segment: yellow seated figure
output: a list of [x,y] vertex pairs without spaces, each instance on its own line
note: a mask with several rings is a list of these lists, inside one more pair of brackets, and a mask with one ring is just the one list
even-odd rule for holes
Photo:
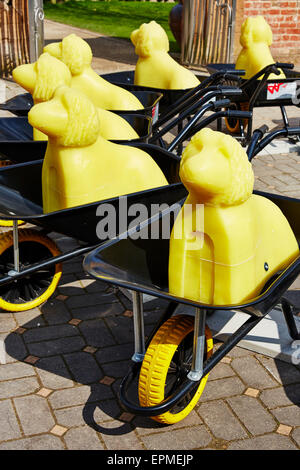
[[92,102],[81,93],[67,87],[61,87],[56,90],[53,98],[49,101],[35,105],[29,112],[28,117],[30,124],[49,136],[42,172],[43,211],[46,213],[126,194],[166,185],[167,181],[161,169],[147,153],[139,149],[133,147],[114,144],[106,140],[99,135],[100,122],[98,113]]
[[135,69],[134,84],[139,85],[163,89],[188,89],[199,85],[199,81],[194,73],[179,64],[168,54],[169,48],[169,41],[165,30],[154,20],[149,23],[144,23],[136,30],[131,33],[131,40],[135,48],[135,52],[139,57]]
[[253,194],[254,177],[252,168],[245,151],[233,137],[208,129],[204,129],[194,135],[183,154],[180,169],[180,176],[189,193],[184,205],[175,221],[170,240],[169,271],[169,291],[178,296],[213,305],[227,305],[239,303],[253,298],[260,294],[265,284],[277,271],[286,267],[299,253],[298,244],[287,220],[278,207],[266,198]]
[[[270,50],[270,47],[272,43],[272,31],[269,25],[264,18],[265,17],[258,15],[260,16],[250,16],[243,22],[241,30],[240,43],[242,47],[236,62],[235,68],[239,70],[241,69],[247,71],[243,78],[248,79],[256,74],[269,64],[275,63]],[[270,74],[269,79],[281,79],[286,77],[282,70],[280,75]],[[258,79],[262,79],[262,75],[261,77]]]
[[[45,52],[39,58],[35,63],[20,65],[13,70],[13,77],[15,81],[32,95],[35,104],[50,100],[53,96],[56,89],[63,85],[70,86],[72,78],[69,68],[62,62],[56,58]],[[139,137],[136,132],[125,119],[118,115],[109,111],[97,107],[101,124],[101,136],[106,139],[111,140],[128,140],[135,139]],[[49,138],[37,129],[33,128],[33,136],[34,140],[46,140]]]
[[92,51],[88,43],[74,33],[65,37],[61,42],[48,44],[43,50],[47,52],[63,62],[68,66],[72,76],[71,87],[83,92],[92,101],[95,106],[108,110],[136,110],[143,109],[143,106],[134,94],[120,87],[112,84],[98,75],[91,67],[92,57]]

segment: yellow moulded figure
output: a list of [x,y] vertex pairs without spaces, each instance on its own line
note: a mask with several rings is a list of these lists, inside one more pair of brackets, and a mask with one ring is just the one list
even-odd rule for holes
[[139,57],[135,69],[134,84],[139,85],[163,89],[188,89],[199,85],[199,81],[193,72],[180,65],[168,54],[169,48],[169,41],[165,30],[154,20],[149,23],[143,23],[139,28],[131,33],[131,40],[135,48],[135,52]]
[[175,222],[170,241],[169,274],[169,291],[175,295],[208,304],[219,305],[227,305],[239,303],[259,295],[265,284],[277,271],[287,266],[299,253],[297,241],[286,219],[278,207],[265,197],[252,194],[254,179],[252,167],[243,148],[233,137],[208,129],[204,129],[193,136],[182,157],[180,171],[180,176],[189,193],[185,203]]
[[[35,63],[20,65],[13,70],[13,77],[16,83],[32,94],[33,98],[35,104],[50,100],[53,96],[56,89],[63,85],[70,86],[72,78],[69,68],[62,62],[56,58],[45,52],[39,58]],[[109,111],[97,107],[101,124],[101,136],[109,140],[128,140],[135,139],[139,137],[136,132],[125,119],[118,115]],[[46,140],[49,138],[37,129],[33,128],[33,136],[34,140]]]
[[55,43],[51,43],[44,47],[44,52],[47,52],[63,62],[67,65],[72,75],[71,87],[82,92],[91,99],[94,105],[107,110],[136,110],[143,109],[142,105],[135,95],[120,87],[110,83],[98,75],[91,67],[92,57],[92,51],[88,43],[78,36],[74,34],[70,34],[64,38],[61,42]]
[[56,90],[53,98],[49,101],[35,105],[28,114],[28,118],[31,125],[48,135],[48,144],[43,164],[42,175],[43,209],[45,213],[139,191],[169,184],[163,173],[155,162],[146,152],[133,147],[114,144],[106,140],[99,135],[101,124],[96,108],[84,94],[63,85]]
[[[270,49],[272,42],[272,31],[269,25],[266,21],[264,17],[259,15],[260,16],[250,16],[243,22],[241,30],[240,42],[242,49],[237,59],[235,67],[238,70],[245,70],[246,74],[243,78],[248,79],[256,74],[269,64],[273,64],[275,62],[272,56]],[[271,74],[268,79],[281,79],[286,77],[282,70],[280,75]],[[262,75],[261,77],[258,79],[262,79]]]

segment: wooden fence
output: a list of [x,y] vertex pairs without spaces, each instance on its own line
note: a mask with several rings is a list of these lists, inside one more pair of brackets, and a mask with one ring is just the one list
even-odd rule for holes
[[18,65],[29,62],[30,58],[29,53],[29,37],[28,4],[28,0],[0,0],[0,76],[5,78],[10,77],[13,69]]

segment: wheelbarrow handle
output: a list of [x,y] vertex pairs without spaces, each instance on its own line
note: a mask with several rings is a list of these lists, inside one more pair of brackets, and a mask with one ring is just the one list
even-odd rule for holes
[[277,68],[289,69],[293,69],[294,68],[294,64],[288,63],[286,63],[276,62],[275,65]]

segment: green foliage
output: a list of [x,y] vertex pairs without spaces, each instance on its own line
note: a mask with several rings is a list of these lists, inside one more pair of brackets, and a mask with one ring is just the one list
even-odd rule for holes
[[129,39],[132,31],[137,28],[143,23],[155,20],[164,28],[168,35],[170,42],[170,51],[179,51],[178,47],[168,24],[169,14],[175,3],[150,2],[109,0],[111,1],[99,0],[73,0],[63,1],[57,0],[55,5],[51,0],[44,2],[44,9],[46,18],[63,23],[97,32],[103,34],[114,37]]

